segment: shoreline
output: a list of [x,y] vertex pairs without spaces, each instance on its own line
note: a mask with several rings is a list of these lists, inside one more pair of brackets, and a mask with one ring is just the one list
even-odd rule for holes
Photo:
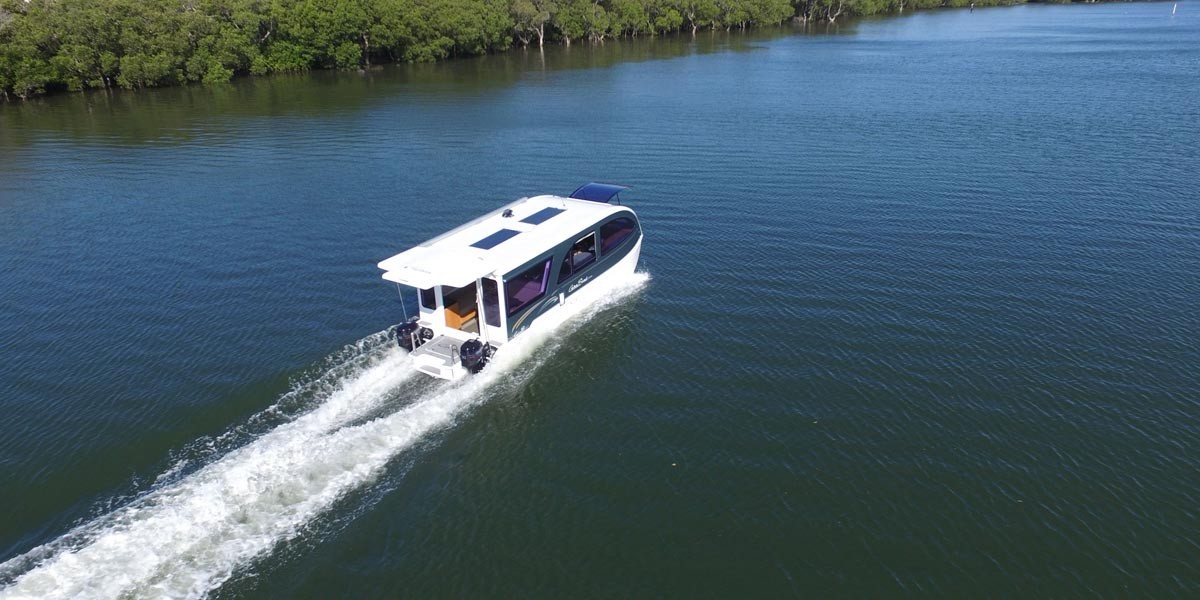
[[[137,79],[137,74],[155,69],[133,59],[162,63],[167,60],[162,53],[147,58],[141,55],[116,56],[111,52],[98,56],[74,57],[82,52],[75,46],[65,45],[49,58],[35,59],[14,51],[13,24],[19,16],[0,12],[0,104],[18,103],[37,98],[65,95],[70,92],[122,91],[189,86],[198,83],[209,85],[269,75],[321,72],[357,72],[362,75],[385,66],[421,63],[440,63],[460,59],[502,55],[514,52],[543,52],[546,46],[564,48],[579,46],[595,47],[610,43],[625,44],[632,41],[694,38],[704,32],[736,35],[791,27],[794,32],[815,35],[836,34],[837,30],[865,18],[894,18],[943,9],[967,9],[1036,4],[1092,4],[1122,2],[1153,2],[1159,0],[1096,0],[1080,2],[1059,2],[1036,0],[950,0],[937,6],[923,6],[910,0],[888,0],[890,9],[864,13],[852,12],[854,4],[846,5],[843,0],[806,0],[792,8],[792,15],[775,22],[760,23],[752,21],[723,25],[714,20],[702,27],[688,28],[687,20],[680,20],[672,27],[656,33],[612,33],[609,29],[595,37],[573,38],[542,30],[541,41],[512,32],[505,43],[466,52],[454,52],[439,56],[392,56],[382,59],[373,51],[359,52],[348,65],[342,62],[309,64],[292,68],[269,68],[257,63],[251,68],[231,68],[223,63],[208,65],[193,55],[187,62],[187,75],[182,68],[167,69],[166,80]],[[64,75],[69,66],[88,60],[95,62],[86,75]],[[38,74],[18,73],[21,69],[38,71],[30,63],[45,62]],[[268,39],[273,30],[268,30],[263,39]],[[56,40],[60,34],[55,31],[50,33]]]

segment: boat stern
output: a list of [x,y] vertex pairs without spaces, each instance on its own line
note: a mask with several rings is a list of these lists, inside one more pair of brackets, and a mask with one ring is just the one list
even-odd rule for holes
[[455,381],[464,377],[470,373],[461,365],[461,347],[464,341],[447,335],[442,335],[435,337],[412,351],[410,355],[415,369],[430,376],[451,381]]

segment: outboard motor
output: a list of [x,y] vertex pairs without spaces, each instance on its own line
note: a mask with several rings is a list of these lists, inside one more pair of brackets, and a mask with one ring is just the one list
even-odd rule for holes
[[398,326],[393,329],[393,334],[396,338],[398,346],[410,352],[423,344],[433,338],[433,333],[430,329],[419,326],[415,318]]
[[479,372],[487,363],[491,357],[494,350],[489,344],[484,343],[478,339],[472,339],[463,343],[460,349],[460,355],[461,365],[470,373],[475,374]]
[[413,334],[421,327],[413,320],[400,324],[392,330],[394,336],[399,347],[411,352],[414,348],[413,339]]

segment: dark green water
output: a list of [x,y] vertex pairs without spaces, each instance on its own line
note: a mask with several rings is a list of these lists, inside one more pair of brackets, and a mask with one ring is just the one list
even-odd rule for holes
[[[763,34],[671,39],[345,74],[240,81],[227,87],[57,97],[0,108],[0,582],[0,597],[206,595],[219,597],[670,596],[1195,596],[1200,590],[1200,204],[1200,7],[1167,3],[939,11],[846,26],[834,35]],[[589,179],[625,182],[645,225],[644,282],[533,351],[524,365],[454,389],[404,375],[396,352],[372,335],[402,318],[394,289],[380,279],[375,262],[521,195],[568,191]]]

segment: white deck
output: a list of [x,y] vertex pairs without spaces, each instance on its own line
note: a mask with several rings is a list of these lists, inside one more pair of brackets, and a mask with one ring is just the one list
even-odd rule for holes
[[[461,287],[488,275],[503,275],[522,265],[530,259],[561,243],[571,235],[588,227],[607,215],[620,211],[622,206],[599,202],[544,195],[519,200],[406,251],[380,262],[378,266],[385,271],[382,277],[386,280],[417,288],[428,288],[438,285]],[[472,245],[504,229],[519,233],[487,250]],[[546,208],[556,208],[564,211],[539,224],[522,223],[523,219]],[[512,210],[512,217],[502,217],[506,209]]]
[[459,339],[446,335],[440,335],[412,351],[411,356],[416,369],[429,375],[443,379],[456,380],[467,374],[466,370],[461,366],[458,349],[466,339]]

